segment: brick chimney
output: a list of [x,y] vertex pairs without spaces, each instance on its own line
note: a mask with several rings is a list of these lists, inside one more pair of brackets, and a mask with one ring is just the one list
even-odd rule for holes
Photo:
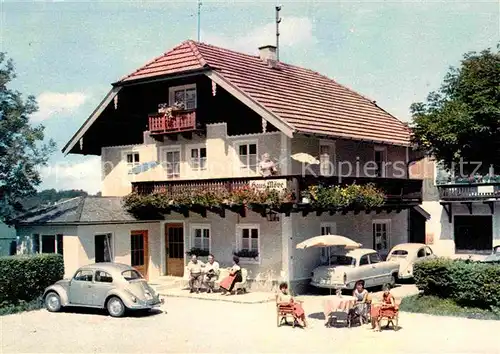
[[277,59],[276,50],[276,46],[271,45],[268,45],[257,48],[259,49],[259,55],[261,60],[265,62],[274,61],[278,60]]

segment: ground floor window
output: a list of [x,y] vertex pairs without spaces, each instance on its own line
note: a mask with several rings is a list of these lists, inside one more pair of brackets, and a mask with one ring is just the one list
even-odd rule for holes
[[106,262],[112,262],[114,258],[113,256],[112,237],[112,233],[107,233],[103,234],[99,234],[95,235],[95,263]]
[[493,245],[493,221],[491,215],[456,215],[454,218],[454,235],[455,247],[457,252],[473,252],[490,253]]
[[63,234],[50,235],[46,235],[34,234],[32,236],[32,249],[34,253],[45,253],[49,254],[52,253],[63,254]]
[[[337,232],[336,227],[336,223],[334,222],[326,222],[320,224],[320,235],[335,235]],[[320,258],[322,262],[327,262],[331,254],[332,256],[332,251],[335,247],[323,247],[321,248],[320,249]]]
[[382,257],[386,256],[389,251],[390,245],[390,220],[373,220],[372,224],[373,242],[373,247]]
[[210,252],[210,225],[193,224],[191,227],[191,232],[192,242],[193,248],[195,248]]
[[260,254],[260,229],[258,225],[239,224],[236,228],[238,248],[238,252],[237,252],[240,257],[247,258],[250,260],[257,261]]

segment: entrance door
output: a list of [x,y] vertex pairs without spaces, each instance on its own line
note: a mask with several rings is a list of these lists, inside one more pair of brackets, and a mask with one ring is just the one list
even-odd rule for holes
[[457,252],[464,251],[472,252],[477,251],[486,253],[490,253],[493,245],[492,216],[480,215],[482,216],[472,215],[474,216],[466,215],[462,216],[454,216],[454,233],[455,247]]
[[141,273],[144,277],[144,278],[148,279],[148,262],[149,258],[148,249],[148,233],[145,229],[140,231],[131,231],[131,266]]
[[179,276],[183,276],[184,272],[184,241],[183,224],[165,224],[165,240],[166,270],[166,275]]

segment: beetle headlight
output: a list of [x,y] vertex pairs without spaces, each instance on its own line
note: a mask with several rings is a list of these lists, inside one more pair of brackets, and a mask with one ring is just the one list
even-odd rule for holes
[[135,296],[131,296],[131,300],[135,303],[137,302],[137,298]]

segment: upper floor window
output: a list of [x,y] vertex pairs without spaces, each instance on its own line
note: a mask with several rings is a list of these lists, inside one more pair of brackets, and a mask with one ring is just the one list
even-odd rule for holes
[[385,177],[386,175],[387,155],[387,151],[386,147],[382,146],[375,146],[374,155],[374,161],[376,166],[375,169],[375,176],[378,177]]
[[187,85],[172,87],[169,90],[169,105],[173,105],[177,103],[182,105],[183,103],[184,109],[195,109],[197,105],[196,88],[196,84],[190,84],[192,85]]
[[237,145],[237,149],[240,162],[240,167],[242,171],[247,171],[247,172],[251,171],[255,173],[257,172],[258,163],[257,162],[257,143],[241,143]]
[[335,146],[334,142],[321,142],[319,151],[320,163],[320,174],[324,176],[333,176],[335,172]]
[[207,168],[207,152],[206,147],[194,147],[189,149],[190,153],[189,161],[191,168],[193,171],[197,171],[206,170]]
[[137,166],[140,162],[139,153],[137,152],[125,152],[123,155],[128,167],[132,167]]
[[180,178],[181,162],[181,150],[180,146],[165,146],[160,148],[160,159],[163,167],[166,171],[167,179],[173,179]]

